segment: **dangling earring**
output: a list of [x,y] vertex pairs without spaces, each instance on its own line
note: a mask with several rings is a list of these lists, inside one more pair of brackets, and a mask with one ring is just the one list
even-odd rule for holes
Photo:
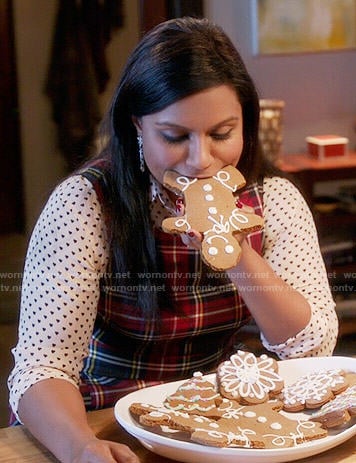
[[141,135],[137,135],[137,139],[139,155],[140,171],[143,172],[145,171],[145,164],[143,150],[143,140]]

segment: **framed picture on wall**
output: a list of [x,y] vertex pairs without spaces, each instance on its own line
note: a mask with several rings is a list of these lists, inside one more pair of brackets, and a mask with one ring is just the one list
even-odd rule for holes
[[356,48],[356,0],[252,0],[253,42],[253,50],[255,54],[265,54],[298,53],[352,49]]

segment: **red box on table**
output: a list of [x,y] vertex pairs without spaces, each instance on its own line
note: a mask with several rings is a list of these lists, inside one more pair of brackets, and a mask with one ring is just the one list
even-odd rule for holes
[[310,136],[306,137],[306,140],[308,148],[308,152],[311,156],[319,159],[323,159],[327,157],[340,156],[344,156],[347,152],[348,138],[335,135],[317,135],[315,136]]

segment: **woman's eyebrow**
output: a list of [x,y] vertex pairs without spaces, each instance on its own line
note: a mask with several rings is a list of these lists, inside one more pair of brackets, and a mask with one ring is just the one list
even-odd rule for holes
[[[176,128],[185,130],[189,130],[190,129],[186,127],[169,121],[159,121],[154,124],[157,126],[168,126],[172,128]],[[210,128],[210,130],[212,130],[223,125],[233,122],[238,121],[240,118],[236,116],[232,116],[220,122],[219,122]]]

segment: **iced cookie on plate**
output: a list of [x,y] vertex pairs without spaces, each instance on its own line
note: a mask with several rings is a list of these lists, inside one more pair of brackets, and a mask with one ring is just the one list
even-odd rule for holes
[[214,384],[204,378],[201,372],[195,372],[193,377],[185,382],[178,388],[176,392],[166,397],[164,401],[164,406],[170,409],[191,414],[202,415],[210,417],[217,417],[221,415],[216,407],[221,401],[221,396],[216,392],[216,388]]
[[321,423],[324,428],[332,428],[345,425],[345,424],[350,422],[356,415],[356,373],[351,374],[346,374],[346,378],[350,385],[346,390],[342,392],[329,402],[325,404],[317,411],[312,414],[310,419],[313,421],[317,421]]
[[153,427],[157,426],[168,425],[171,419],[171,415],[175,413],[175,412],[164,407],[163,406],[159,407],[145,403],[135,402],[130,405],[129,409],[132,415],[142,424],[149,427]]
[[[231,407],[228,414],[223,415],[223,418],[218,420],[219,425],[223,423],[227,426],[230,426],[231,432],[237,432],[237,430],[243,430],[246,437],[256,436],[260,438],[258,440],[263,442],[264,448],[271,448],[275,449],[280,448],[293,447],[298,444],[325,437],[327,433],[318,422],[319,426],[310,426],[310,422],[305,419],[291,419],[280,413],[277,409],[281,408],[281,403],[278,407],[278,401],[270,401],[260,404],[243,406],[235,405],[235,412],[232,419],[232,409]],[[251,447],[255,447],[251,441]]]
[[304,420],[298,420],[290,419],[275,410],[275,404],[268,402],[264,404],[245,406],[235,403],[230,403],[229,412],[219,419],[214,419],[204,416],[185,413],[165,409],[165,407],[156,407],[143,404],[133,404],[130,408],[131,412],[136,415],[142,425],[152,428],[160,426],[176,431],[180,431],[187,434],[187,438],[194,442],[209,446],[218,447],[270,448],[272,449],[292,447],[302,443],[327,436],[327,430],[323,429],[320,423]]
[[284,385],[284,380],[278,373],[278,363],[273,359],[264,354],[257,358],[253,353],[242,351],[237,351],[237,353],[232,355],[229,360],[222,363],[218,366],[217,373],[217,381],[220,394],[229,399],[235,400],[243,404],[256,404],[266,402],[270,398],[280,393]]
[[282,390],[281,399],[283,403],[283,407],[285,411],[296,412],[306,409],[314,409],[320,407],[334,398],[334,396],[345,390],[348,386],[348,382],[345,377],[345,372],[337,369],[315,371],[304,375],[292,384],[288,385]]

